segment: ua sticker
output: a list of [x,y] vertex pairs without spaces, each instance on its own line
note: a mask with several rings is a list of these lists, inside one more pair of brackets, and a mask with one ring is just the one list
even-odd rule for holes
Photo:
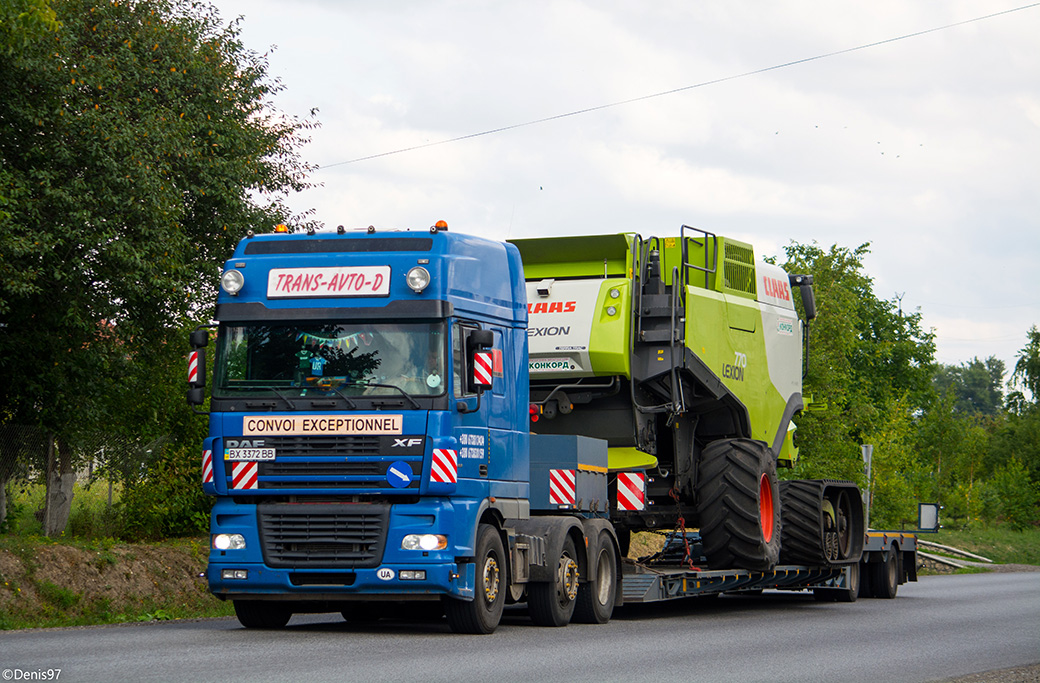
[[380,580],[385,581],[389,581],[395,579],[395,573],[393,569],[384,567],[385,568],[380,568],[377,572],[377,576]]
[[386,478],[389,484],[396,488],[403,488],[408,486],[412,482],[413,473],[409,464],[404,461],[397,461],[388,466]]

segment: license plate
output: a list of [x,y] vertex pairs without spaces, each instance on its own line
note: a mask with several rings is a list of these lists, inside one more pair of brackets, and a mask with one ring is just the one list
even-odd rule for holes
[[272,448],[231,448],[225,450],[225,459],[235,461],[266,461],[275,459],[276,449]]

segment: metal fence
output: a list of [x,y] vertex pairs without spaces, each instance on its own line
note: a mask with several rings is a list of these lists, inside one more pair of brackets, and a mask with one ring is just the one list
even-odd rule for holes
[[99,478],[111,481],[130,482],[142,477],[167,440],[163,438],[147,441],[110,433],[92,432],[61,438],[39,427],[7,424],[0,426],[0,486],[9,482],[23,482],[44,483],[49,461],[62,464],[66,472],[73,471],[79,481],[92,481]]

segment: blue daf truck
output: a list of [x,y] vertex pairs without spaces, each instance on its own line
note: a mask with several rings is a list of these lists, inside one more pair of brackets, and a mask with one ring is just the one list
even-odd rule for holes
[[[730,293],[729,253],[744,253],[711,232],[662,240],[629,235],[506,243],[450,232],[442,221],[427,231],[355,231],[249,234],[224,266],[215,314],[216,339],[203,327],[191,334],[188,401],[198,407],[208,400],[209,435],[202,446],[202,488],[213,497],[208,583],[215,596],[231,601],[246,628],[280,628],[296,613],[339,611],[348,619],[377,619],[390,604],[431,603],[457,633],[491,633],[507,605],[524,601],[536,624],[605,623],[618,604],[766,588],[810,590],[820,599],[853,600],[858,595],[894,596],[896,585],[916,578],[912,536],[885,537],[881,547],[865,533],[859,490],[847,481],[778,482],[775,468],[794,461],[791,416],[800,405],[802,327],[790,293],[799,287],[811,316],[810,282],[765,264],[736,263],[748,291]],[[664,551],[638,561],[625,559],[632,531],[671,529]],[[698,317],[720,337],[720,363],[687,318]],[[206,383],[206,351],[212,352],[212,382]]]

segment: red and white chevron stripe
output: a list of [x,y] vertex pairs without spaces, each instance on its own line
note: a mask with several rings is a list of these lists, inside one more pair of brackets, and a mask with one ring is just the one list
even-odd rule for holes
[[206,484],[213,483],[213,464],[212,451],[208,449],[203,451],[202,466],[202,473],[203,483]]
[[191,351],[189,355],[188,364],[188,382],[194,384],[198,378],[198,351]]
[[473,375],[474,384],[479,386],[490,387],[492,384],[493,361],[491,352],[478,352],[474,354]]
[[550,504],[559,505],[575,505],[576,470],[550,469],[549,473],[550,479],[549,485],[550,490],[549,494]]
[[232,473],[232,489],[241,490],[258,489],[258,462],[239,461],[233,464]]
[[617,501],[618,509],[624,511],[639,511],[645,509],[645,475],[641,473],[629,473],[623,472],[618,474]]
[[431,473],[431,481],[438,483],[457,483],[457,471],[458,467],[457,452],[451,449],[433,449],[433,455]]

